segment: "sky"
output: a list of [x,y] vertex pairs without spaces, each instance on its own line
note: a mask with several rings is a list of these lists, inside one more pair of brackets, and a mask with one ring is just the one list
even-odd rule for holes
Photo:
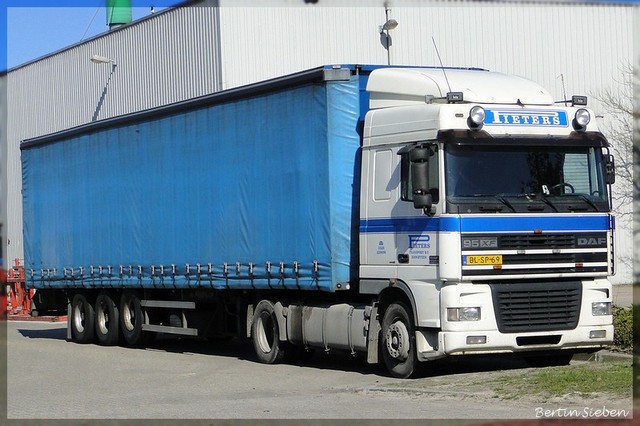
[[[106,21],[106,0],[0,0],[0,72],[15,67],[82,41],[109,30]],[[179,0],[132,0],[132,19],[136,20],[150,14],[152,4],[156,12],[182,1]]]
[[[106,0],[0,0],[0,72],[15,67],[74,44],[108,30],[106,22]],[[181,0],[131,0],[133,21],[149,14],[153,4],[156,11],[182,2]],[[640,0],[581,0],[585,2],[595,2],[638,3]],[[318,0],[318,5],[322,5],[322,0]],[[303,5],[303,0],[299,3]]]

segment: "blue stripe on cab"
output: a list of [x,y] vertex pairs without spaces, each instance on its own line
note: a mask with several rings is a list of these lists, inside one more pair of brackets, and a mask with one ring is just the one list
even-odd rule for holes
[[608,231],[610,220],[608,215],[576,215],[561,216],[512,216],[462,217],[456,216],[395,218],[361,219],[360,228],[360,233],[409,232],[432,232],[436,231],[447,232],[531,232],[535,230],[552,231]]

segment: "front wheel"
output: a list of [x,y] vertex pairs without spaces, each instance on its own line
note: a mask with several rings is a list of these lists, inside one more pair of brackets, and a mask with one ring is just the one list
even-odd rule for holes
[[255,309],[251,328],[251,332],[253,344],[258,360],[263,363],[270,364],[278,363],[284,360],[288,346],[288,342],[280,341],[279,330],[274,304],[270,301],[266,300],[262,300],[258,304]]
[[381,350],[386,368],[393,377],[400,378],[410,378],[416,371],[417,363],[415,343],[415,335],[413,322],[409,314],[410,310],[401,303],[393,303],[387,309],[384,315],[382,326]]

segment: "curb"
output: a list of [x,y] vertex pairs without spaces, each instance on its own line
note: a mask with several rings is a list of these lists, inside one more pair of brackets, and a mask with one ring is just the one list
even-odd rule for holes
[[29,321],[52,322],[67,322],[67,315],[53,316],[38,316],[34,317],[30,315],[26,314],[8,314],[8,321]]
[[601,350],[594,353],[579,353],[575,354],[573,358],[574,360],[594,362],[617,362],[624,361],[633,362],[633,355],[631,354],[620,352],[615,352],[608,350]]

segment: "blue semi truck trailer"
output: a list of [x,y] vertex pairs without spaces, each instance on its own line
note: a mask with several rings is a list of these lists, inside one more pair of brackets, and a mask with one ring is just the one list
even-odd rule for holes
[[154,109],[108,119],[21,142],[26,283],[42,296],[68,303],[68,337],[72,342],[139,345],[158,332],[212,338],[233,336],[252,339],[259,362],[282,362],[314,349],[364,352],[369,363],[383,362],[393,377],[411,377],[421,362],[455,355],[517,353],[537,364],[564,364],[578,351],[594,351],[612,342],[611,286],[607,278],[613,271],[613,231],[610,185],[614,180],[613,157],[581,95],[559,104],[540,86],[522,78],[476,69],[389,67],[342,65],[314,69]]

